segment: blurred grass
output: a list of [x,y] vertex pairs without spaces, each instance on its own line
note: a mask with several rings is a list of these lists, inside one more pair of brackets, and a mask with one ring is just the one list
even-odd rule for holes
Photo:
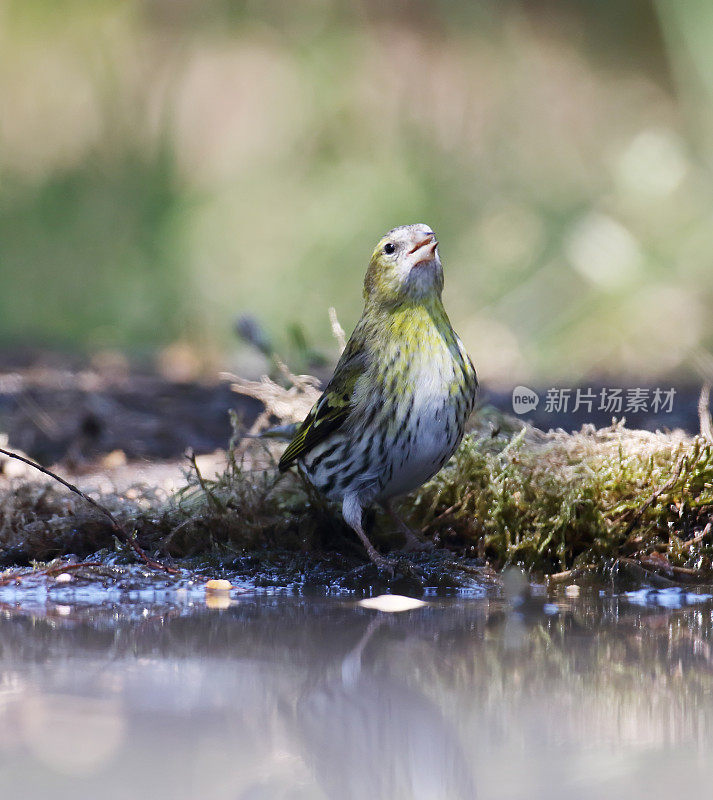
[[179,313],[183,302],[181,263],[176,261],[172,243],[182,200],[173,163],[168,156],[149,161],[141,153],[127,153],[114,164],[82,163],[79,167],[50,175],[29,187],[12,182],[4,190],[0,207],[0,262],[4,265],[0,298],[0,335],[10,341],[34,334],[60,344],[75,344],[88,338],[94,346],[137,346],[148,340],[157,344],[172,340],[180,329]]
[[35,0],[8,0],[0,6],[0,344],[45,343],[84,348],[127,347],[135,350],[185,339],[212,353],[233,350],[231,323],[236,314],[248,310],[264,320],[280,351],[289,349],[289,329],[298,323],[317,346],[333,347],[326,309],[334,304],[346,329],[358,319],[364,264],[377,237],[392,225],[425,220],[437,230],[447,271],[446,304],[485,381],[524,381],[617,374],[648,376],[691,371],[691,356],[713,346],[713,268],[710,85],[705,44],[713,33],[713,19],[702,2],[546,2],[310,2],[304,3],[152,0],[52,3]]

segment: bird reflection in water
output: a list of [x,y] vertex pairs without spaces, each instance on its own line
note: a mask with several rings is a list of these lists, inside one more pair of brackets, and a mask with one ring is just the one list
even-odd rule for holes
[[380,614],[370,620],[358,644],[343,658],[337,674],[305,688],[296,704],[294,717],[295,739],[303,749],[303,755],[326,797],[344,800],[362,800],[366,798],[390,798],[394,800],[454,800],[475,798],[475,784],[470,765],[457,734],[434,702],[400,677],[397,663],[389,663],[387,669],[377,668],[369,657],[369,645],[376,633],[389,625],[386,617]]

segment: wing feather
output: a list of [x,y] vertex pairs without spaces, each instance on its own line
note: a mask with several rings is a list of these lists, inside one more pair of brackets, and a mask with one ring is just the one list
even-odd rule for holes
[[366,369],[366,354],[363,348],[356,344],[353,336],[338,363],[334,373],[325,390],[297,430],[294,437],[282,455],[279,464],[280,471],[286,471],[297,460],[305,455],[314,447],[322,442],[332,433],[340,428],[349,417],[353,407],[353,398],[356,382]]

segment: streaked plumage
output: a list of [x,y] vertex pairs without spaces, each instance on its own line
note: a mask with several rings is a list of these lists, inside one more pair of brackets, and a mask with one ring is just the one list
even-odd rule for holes
[[394,229],[384,236],[374,251],[365,280],[365,309],[325,390],[300,427],[279,462],[283,472],[296,462],[312,484],[329,499],[341,502],[344,518],[360,537],[373,561],[381,567],[388,564],[371,546],[362,528],[362,509],[376,501],[387,506],[390,498],[412,491],[435,474],[446,463],[462,439],[465,423],[473,408],[477,385],[475,370],[442,305],[443,274],[434,234],[427,225],[411,225]]

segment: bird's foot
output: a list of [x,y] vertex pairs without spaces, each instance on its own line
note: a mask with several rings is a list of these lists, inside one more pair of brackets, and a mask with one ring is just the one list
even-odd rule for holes
[[406,541],[402,549],[403,552],[421,552],[432,551],[435,549],[435,545],[430,541],[424,538],[408,527],[402,530]]
[[399,562],[395,559],[390,559],[375,552],[369,554],[371,560],[380,572],[385,572],[393,576],[395,568]]
[[403,552],[416,552],[429,551],[434,549],[434,545],[420,534],[407,525],[404,521],[394,510],[390,501],[382,501],[382,506],[392,520],[398,531],[405,537],[405,543],[402,549]]

